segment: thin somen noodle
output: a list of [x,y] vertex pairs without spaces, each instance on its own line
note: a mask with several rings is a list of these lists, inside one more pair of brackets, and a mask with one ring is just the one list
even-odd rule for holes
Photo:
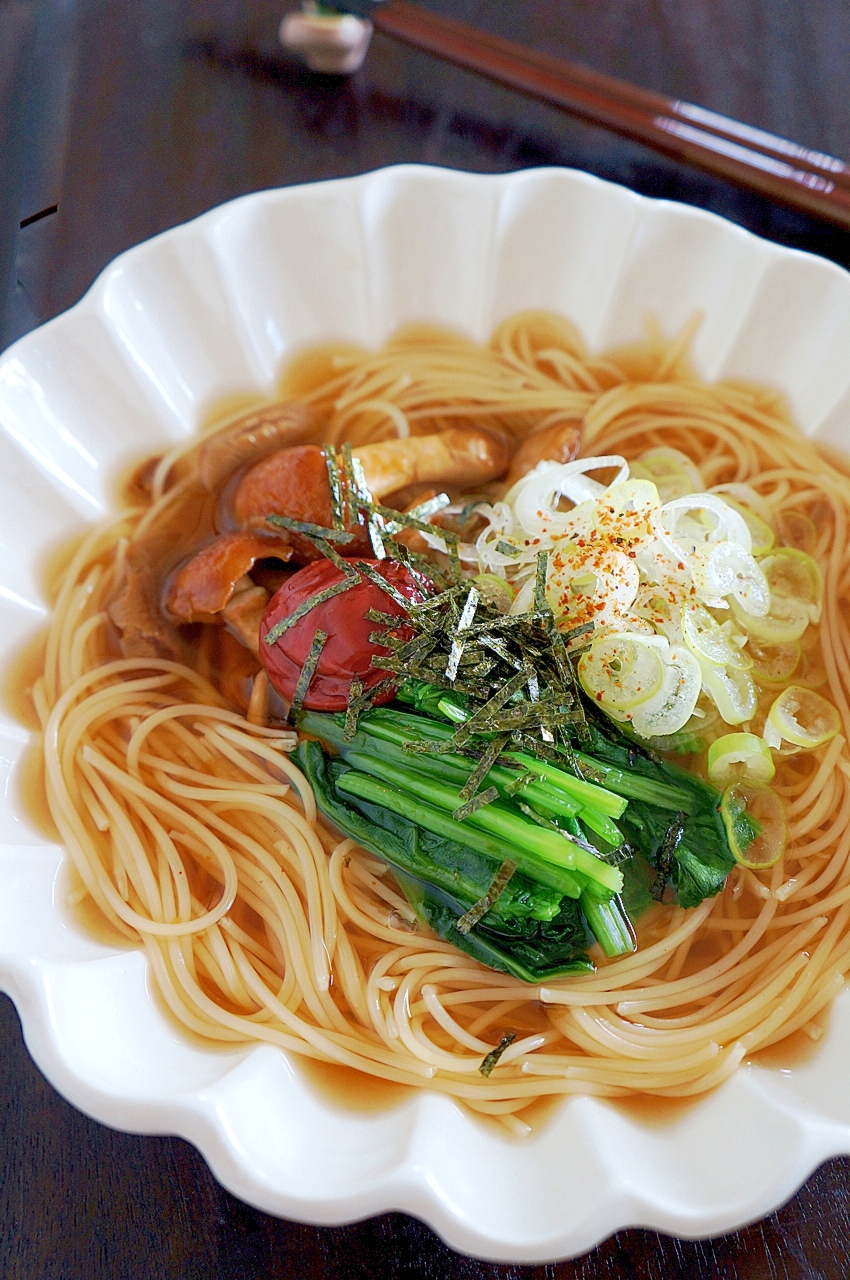
[[[195,441],[167,453],[154,472],[151,505],[130,509],[86,536],[62,581],[34,701],[43,726],[46,784],[52,815],[79,878],[76,901],[88,896],[129,945],[143,945],[162,998],[181,1025],[212,1042],[262,1042],[391,1081],[443,1091],[523,1134],[523,1110],[540,1097],[568,1094],[694,1096],[721,1084],[747,1056],[799,1031],[822,1035],[820,1015],[841,987],[850,964],[850,573],[850,466],[801,435],[776,392],[732,382],[701,383],[686,359],[691,331],[666,344],[656,332],[632,348],[590,357],[572,326],[555,317],[529,314],[505,322],[485,349],[433,330],[399,337],[376,355],[340,349],[303,356],[286,375],[285,394],[309,404],[319,425],[312,438],[357,444],[447,430],[473,421],[514,449],[530,432],[560,422],[583,423],[582,454],[621,454],[629,460],[651,447],[670,446],[689,456],[709,486],[747,483],[764,499],[787,541],[813,554],[824,574],[824,607],[820,628],[807,637],[802,682],[826,695],[840,713],[843,731],[817,750],[778,754],[774,787],[785,803],[790,835],[784,856],[766,871],[736,865],[718,896],[690,909],[659,902],[638,921],[639,945],[632,955],[598,964],[596,972],[535,987],[484,967],[423,929],[383,862],[322,826],[309,785],[289,756],[296,735],[229,697],[208,654],[192,666],[171,657],[121,657],[108,609],[124,572],[128,542],[185,488]],[[507,1033],[513,1034],[491,1076],[481,1075],[481,1063]]]

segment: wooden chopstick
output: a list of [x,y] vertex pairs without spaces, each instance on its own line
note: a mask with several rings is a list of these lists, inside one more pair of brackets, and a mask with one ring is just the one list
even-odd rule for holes
[[405,0],[386,0],[368,14],[380,32],[642,143],[674,159],[688,163],[799,210],[821,217],[850,230],[850,166],[837,159],[683,101],[678,101],[501,38],[464,23],[444,18]]

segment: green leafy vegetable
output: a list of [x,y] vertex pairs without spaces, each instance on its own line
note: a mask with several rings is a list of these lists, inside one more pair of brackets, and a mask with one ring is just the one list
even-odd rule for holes
[[[358,777],[373,787],[373,798],[357,797],[341,787],[356,774],[341,761],[328,757],[317,741],[302,741],[296,758],[313,788],[322,814],[339,830],[391,865],[397,880],[420,918],[439,935],[485,964],[532,983],[593,969],[586,955],[586,934],[576,899],[528,878],[519,866],[483,918],[467,934],[458,930],[457,923],[491,888],[504,859],[501,843],[484,836],[489,854],[424,827],[420,804],[416,819],[391,811],[384,802],[388,789],[368,778]],[[438,815],[439,823],[449,830],[462,827],[446,816]]]

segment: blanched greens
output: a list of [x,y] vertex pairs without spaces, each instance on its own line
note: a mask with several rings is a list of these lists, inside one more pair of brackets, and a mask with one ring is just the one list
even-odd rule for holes
[[[644,907],[669,879],[682,905],[693,905],[717,891],[733,863],[718,810],[719,793],[696,777],[608,737],[589,717],[586,730],[593,753],[550,747],[545,760],[509,750],[495,757],[489,740],[470,735],[456,752],[452,724],[387,706],[361,714],[356,733],[346,741],[346,716],[304,712],[298,726],[338,754],[329,756],[317,742],[303,741],[299,757],[316,792],[321,811],[337,828],[392,865],[399,883],[420,917],[441,936],[482,961],[533,982],[589,966],[586,946],[595,939],[609,958],[627,953],[634,948],[634,933],[620,895],[622,891],[633,909]],[[492,788],[495,797],[473,813],[463,813],[464,788],[476,772],[479,786]],[[489,891],[506,861],[517,867],[494,898]],[[458,922],[486,898],[483,911],[468,932],[458,929]]]
[[[486,894],[504,858],[498,841],[490,842],[490,853],[484,852],[484,838],[477,849],[430,830],[383,804],[342,792],[339,784],[351,771],[342,760],[330,757],[316,741],[303,741],[296,757],[312,786],[321,812],[342,832],[388,863],[415,910],[440,936],[487,965],[531,983],[593,969],[585,954],[587,939],[577,901],[516,871],[485,918],[466,935],[457,929],[457,921]],[[388,788],[384,800],[393,798]]]

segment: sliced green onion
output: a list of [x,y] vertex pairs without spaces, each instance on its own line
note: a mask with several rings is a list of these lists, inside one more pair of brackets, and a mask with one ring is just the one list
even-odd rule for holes
[[772,600],[788,600],[804,605],[810,621],[817,623],[820,617],[823,583],[821,571],[815,560],[805,552],[795,548],[783,547],[760,559],[760,565],[770,587]]
[[471,580],[479,592],[483,601],[503,614],[507,614],[514,599],[516,592],[505,579],[500,578],[493,574],[482,573],[477,575]]
[[630,714],[632,728],[639,737],[646,739],[676,733],[690,720],[702,686],[701,665],[685,646],[671,645],[664,659],[664,676],[661,688],[651,700],[638,706]]
[[780,512],[777,518],[777,523],[781,539],[785,546],[795,548],[813,554],[818,542],[817,528],[809,517],[798,511],[790,510]]
[[702,476],[687,455],[671,447],[663,446],[646,451],[630,464],[630,476],[634,479],[641,479],[653,482],[657,490],[660,501],[664,503],[704,490],[705,486]]
[[635,633],[617,632],[607,634],[594,641],[581,658],[578,665],[579,679],[587,695],[606,711],[627,712],[651,699],[661,688],[664,675],[663,652],[668,646],[660,637],[641,636]]
[[747,612],[734,597],[730,601],[732,612],[739,625],[751,635],[768,644],[785,644],[799,640],[811,621],[808,607],[803,601],[771,595],[771,604],[768,614],[756,617]]
[[799,665],[802,651],[799,642],[793,641],[781,644],[770,644],[751,638],[747,646],[748,651],[753,663],[752,674],[759,683],[776,684],[786,684],[791,678]]
[[701,663],[703,686],[714,701],[723,720],[729,724],[741,724],[751,719],[755,713],[757,705],[757,695],[755,685],[748,671],[714,667],[706,663]]
[[753,555],[760,556],[772,549],[775,543],[775,534],[768,524],[750,507],[736,497],[725,491],[723,486],[718,486],[711,492],[718,492],[725,502],[740,514],[744,520],[750,532],[752,540],[751,550]]
[[768,724],[783,739],[800,748],[813,749],[823,746],[840,732],[841,722],[839,714],[834,705],[812,690],[799,686],[789,686],[774,701],[768,715]]
[[721,814],[732,854],[739,864],[754,870],[772,867],[783,854],[787,843],[787,823],[784,808],[780,799],[769,787],[753,782],[735,782],[725,789],[721,802]]
[[748,733],[726,734],[712,743],[708,751],[707,764],[709,779],[722,788],[736,780],[764,783],[769,783],[775,775],[775,766],[769,748],[763,739]]
[[726,633],[703,605],[688,601],[682,607],[681,621],[683,637],[686,645],[697,658],[714,666],[745,670],[752,666],[752,660]]

